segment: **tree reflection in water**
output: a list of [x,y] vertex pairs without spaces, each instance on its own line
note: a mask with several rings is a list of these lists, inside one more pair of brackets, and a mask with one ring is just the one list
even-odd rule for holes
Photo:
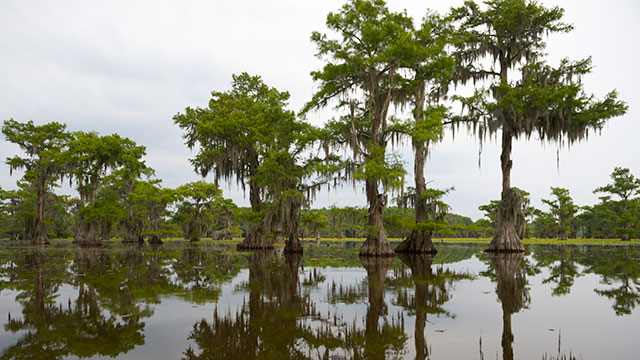
[[613,300],[612,307],[617,316],[631,315],[632,311],[640,304],[640,250],[634,247],[620,246],[607,248],[607,251],[603,251],[596,253],[585,252],[580,262],[586,267],[585,273],[593,273],[602,276],[601,280],[601,284],[611,286],[608,288],[598,288],[594,289],[595,293]]
[[[384,300],[384,285],[389,268],[394,258],[390,257],[360,257],[361,262],[367,272],[368,296],[368,305],[364,331],[358,330],[354,324],[351,330],[346,337],[347,345],[353,348],[353,359],[381,359],[398,357],[404,349],[407,338],[404,331],[404,318],[401,312],[396,319],[392,317],[390,322],[387,316],[387,306]],[[383,321],[381,326],[378,320],[382,317]]]
[[[14,317],[10,314],[5,329],[15,333],[23,333],[17,343],[5,349],[2,354],[2,359],[25,358],[40,358],[55,359],[71,356],[83,358],[97,355],[114,357],[144,343],[144,325],[143,318],[151,316],[152,312],[147,306],[137,305],[128,294],[126,290],[117,293],[102,291],[111,287],[101,287],[100,282],[111,276],[110,281],[125,281],[109,270],[110,256],[104,256],[96,249],[76,249],[75,259],[72,264],[73,271],[68,271],[67,263],[55,257],[47,257],[47,249],[31,248],[22,261],[12,268],[10,276],[15,279],[14,289],[19,291],[18,299],[22,307],[22,317]],[[66,282],[73,284],[77,287],[77,294],[71,295],[66,304],[56,303],[59,288]]]
[[403,350],[406,339],[402,318],[397,318],[387,322],[384,298],[384,283],[392,258],[361,258],[362,263],[367,271],[368,306],[364,321],[365,329],[358,328],[356,319],[351,325],[339,315],[328,313],[320,314],[308,291],[303,291],[303,287],[317,287],[325,278],[316,271],[309,272],[300,283],[300,270],[301,254],[284,254],[284,263],[274,251],[257,251],[247,256],[249,267],[248,282],[241,284],[236,290],[248,292],[248,297],[235,313],[215,310],[211,321],[204,319],[195,324],[189,338],[197,347],[189,347],[184,353],[184,359],[298,359],[317,358],[384,359],[388,355],[398,357]]
[[576,260],[576,256],[572,253],[576,250],[576,246],[557,245],[553,246],[543,246],[537,247],[533,253],[533,257],[536,261],[536,268],[541,269],[548,266],[549,276],[543,280],[543,284],[554,284],[552,291],[553,296],[569,295],[576,278],[581,276],[579,266]]
[[[44,247],[6,246],[0,253],[0,289],[14,297],[19,310],[12,310],[4,324],[5,333],[13,333],[13,342],[1,350],[0,359],[122,356],[145,342],[146,319],[152,316],[161,319],[172,314],[151,307],[169,297],[189,306],[220,301],[224,284],[230,284],[232,298],[229,310],[218,308],[209,319],[187,324],[191,347],[184,351],[185,359],[224,358],[258,358],[377,359],[409,356],[411,349],[405,330],[405,316],[415,317],[414,340],[417,360],[434,357],[426,333],[431,319],[453,316],[444,307],[453,294],[452,284],[461,279],[472,279],[471,275],[445,269],[461,267],[433,265],[434,258],[427,256],[399,256],[404,265],[391,259],[359,258],[355,247],[310,245],[304,259],[297,255],[283,255],[275,251],[235,254],[219,244],[168,244],[158,247],[146,248],[108,244],[99,250],[56,244]],[[512,314],[521,311],[530,301],[526,281],[534,275],[556,295],[568,294],[574,288],[601,281],[588,289],[611,299],[612,308],[618,316],[632,315],[640,302],[640,251],[632,247],[603,247],[531,246],[532,256],[524,258],[522,254],[478,255],[490,268],[483,274],[497,283],[496,291],[503,315],[502,348],[504,359],[514,359]],[[467,259],[481,249],[444,245],[435,261],[450,263]],[[578,281],[581,276],[598,276],[592,282]],[[366,273],[348,270],[362,265]],[[185,340],[186,334],[178,336],[180,342]],[[241,271],[247,278],[237,278]],[[615,317],[607,307],[606,312]]]
[[309,298],[300,296],[298,276],[301,254],[286,254],[284,264],[279,259],[274,249],[265,251],[256,251],[247,256],[249,267],[249,278],[247,283],[241,284],[239,290],[248,292],[248,302],[244,302],[235,314],[228,313],[222,316],[215,309],[211,323],[204,319],[195,324],[189,337],[197,346],[197,350],[190,347],[184,352],[184,359],[214,359],[223,358],[227,359],[270,358],[305,358],[297,345],[297,340],[310,337],[309,329],[299,326],[298,317],[314,316],[314,307]]
[[503,329],[502,338],[503,360],[514,360],[513,348],[514,336],[512,330],[512,325],[511,318],[513,313],[516,313],[527,306],[530,301],[530,297],[528,291],[525,271],[521,265],[524,257],[524,253],[495,253],[490,255],[491,264],[495,270],[495,278],[497,282],[496,292],[502,306],[503,316]]
[[[416,317],[414,335],[416,354],[416,359],[421,360],[427,359],[430,355],[430,351],[424,333],[429,314],[439,316],[454,317],[454,315],[442,307],[451,297],[449,289],[455,282],[466,279],[473,279],[471,275],[464,273],[457,273],[440,266],[433,269],[432,264],[435,255],[425,254],[399,254],[398,256],[403,263],[408,266],[412,274],[409,278],[404,271],[394,279],[399,286],[397,300],[398,304],[409,311],[409,315],[414,312]],[[414,287],[413,297],[407,288]]]

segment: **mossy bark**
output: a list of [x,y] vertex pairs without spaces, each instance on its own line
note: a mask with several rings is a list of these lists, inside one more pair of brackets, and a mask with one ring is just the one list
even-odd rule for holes
[[[262,220],[256,223],[249,224],[246,236],[241,242],[236,245],[236,249],[240,251],[273,249],[273,241],[264,235],[264,226]],[[256,183],[250,183],[250,200],[252,211],[256,213],[260,212],[262,205],[260,198],[261,189]]]
[[38,245],[49,244],[47,236],[47,232],[46,225],[44,219],[44,206],[46,190],[44,179],[37,183],[37,197],[38,215],[36,219],[33,234],[31,240],[31,244]]
[[516,218],[521,210],[522,198],[521,194],[510,186],[510,173],[512,166],[512,161],[510,157],[512,146],[512,134],[504,128],[502,136],[502,151],[501,155],[502,179],[502,187],[501,200],[496,219],[496,233],[493,239],[485,251],[492,252],[524,252],[524,246],[515,227]]
[[125,223],[125,233],[123,237],[123,243],[134,243],[139,242],[139,238],[141,237],[141,230],[138,225],[132,220],[128,219]]
[[295,201],[288,201],[286,205],[282,208],[284,218],[282,222],[284,224],[285,236],[286,235],[284,252],[287,253],[303,254],[303,249],[299,237],[299,224],[298,222],[300,215],[301,202],[293,200]]
[[[426,199],[423,199],[421,195],[425,193],[426,189],[426,183],[424,175],[424,165],[426,157],[426,147],[422,144],[415,144],[415,154],[414,165],[416,192],[415,207],[415,220],[416,224],[426,222],[428,218]],[[395,251],[399,253],[424,253],[435,254],[437,251],[432,240],[432,232],[427,230],[413,230],[409,236],[400,244],[396,247]]]
[[86,222],[85,223],[83,219],[76,234],[75,243],[80,246],[85,246],[89,247],[94,246],[101,246],[102,244],[100,237],[99,238],[98,225],[94,222]]
[[369,228],[368,234],[359,252],[360,256],[394,256],[395,254],[388,239],[387,235],[384,229],[384,222],[383,213],[386,200],[384,195],[379,193],[376,182],[371,180],[366,180],[366,188],[367,198],[370,205],[369,210],[368,222]]
[[407,253],[430,254],[436,254],[437,250],[433,244],[431,231],[419,230],[413,230],[409,236],[400,244],[396,247],[395,252],[400,253]]
[[[426,200],[422,196],[426,190],[426,183],[424,173],[425,162],[427,157],[429,143],[414,139],[413,143],[414,147],[414,164],[415,196],[415,223],[418,224],[428,221],[428,217]],[[399,253],[428,253],[435,254],[437,251],[432,241],[432,232],[423,230],[413,230],[409,236],[394,250]],[[415,98],[415,107],[413,114],[416,125],[420,124],[423,120],[423,106],[425,99],[425,83],[421,86],[418,86],[414,94]]]

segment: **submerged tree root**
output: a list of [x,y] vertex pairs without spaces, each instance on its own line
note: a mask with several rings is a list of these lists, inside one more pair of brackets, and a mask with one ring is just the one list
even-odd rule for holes
[[264,250],[274,249],[274,247],[271,240],[264,237],[257,236],[257,234],[250,234],[242,241],[236,245],[236,249],[239,251]]
[[427,234],[423,231],[416,231],[414,230],[407,239],[406,239],[394,249],[396,253],[405,253],[428,254],[436,254],[437,251],[432,241],[431,236]]
[[367,257],[367,256],[372,257],[391,257],[395,256],[395,253],[387,239],[385,242],[375,242],[367,239],[360,249],[359,255]]
[[287,241],[285,244],[284,253],[291,254],[301,254],[303,253],[303,249],[301,244],[299,240],[296,239],[295,241],[293,240]]
[[497,230],[495,236],[485,251],[488,252],[524,252],[524,246],[515,227],[516,223],[524,224],[524,215],[522,211],[522,196],[518,190],[513,188],[510,188],[503,193],[501,202],[498,208],[497,219]]
[[503,226],[499,228],[497,233],[489,245],[485,250],[487,252],[503,252],[507,253],[520,252],[525,252],[524,246],[521,241],[513,225],[509,226],[503,222]]

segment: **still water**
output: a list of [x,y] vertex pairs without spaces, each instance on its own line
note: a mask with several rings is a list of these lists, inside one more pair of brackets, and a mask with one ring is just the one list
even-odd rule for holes
[[435,256],[407,256],[376,260],[357,257],[359,243],[306,243],[304,256],[289,256],[277,251],[254,253],[236,253],[232,245],[211,243],[191,244],[172,241],[156,247],[109,244],[97,249],[76,248],[70,243],[57,243],[44,247],[35,247],[0,241],[0,359],[66,359],[89,358],[156,359],[454,359],[639,359],[640,351],[640,247],[559,246],[530,246],[525,254],[486,255],[481,245],[437,244],[440,253]]

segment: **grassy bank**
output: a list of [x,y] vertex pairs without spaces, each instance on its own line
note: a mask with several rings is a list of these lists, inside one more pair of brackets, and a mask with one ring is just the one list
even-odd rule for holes
[[[554,244],[561,245],[565,244],[578,245],[640,245],[640,239],[633,239],[630,241],[622,241],[619,239],[588,239],[586,238],[570,239],[564,241],[560,241],[554,238],[548,239],[531,238],[522,240],[524,244]],[[484,243],[488,244],[491,240],[491,238],[435,238],[432,240],[436,243]],[[364,238],[322,238],[318,241],[339,242],[353,241],[360,242],[364,241]],[[396,238],[391,238],[390,241],[401,241],[404,239]],[[304,240],[316,240],[308,238]]]
[[[622,241],[619,239],[588,239],[584,238],[570,239],[564,241],[560,241],[556,239],[542,239],[532,238],[523,240],[523,244],[541,244],[564,245],[640,245],[640,239],[633,239],[630,241]],[[492,238],[435,238],[432,240],[436,243],[484,243],[488,244]],[[319,242],[363,242],[365,238],[320,238]],[[213,240],[208,238],[198,241],[201,242],[226,243],[236,243],[241,241],[241,238],[235,238],[232,240]],[[183,238],[167,238],[162,240],[164,242],[187,241]],[[102,242],[106,243],[119,242],[123,240],[119,238],[113,238]],[[73,240],[72,239],[54,239],[51,241],[57,241],[64,242]],[[390,241],[397,242],[404,240],[399,238],[391,238]],[[304,238],[305,241],[317,241],[313,238]],[[281,244],[276,242],[276,245]]]

